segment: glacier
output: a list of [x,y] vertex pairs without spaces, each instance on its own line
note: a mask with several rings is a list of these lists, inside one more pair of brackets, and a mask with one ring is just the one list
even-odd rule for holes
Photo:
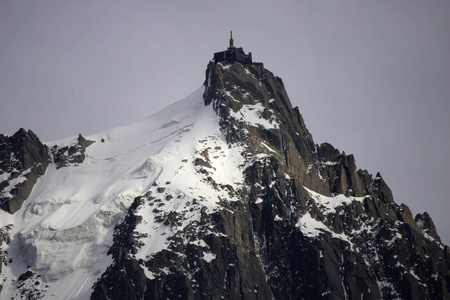
[[[217,169],[213,171],[215,180],[220,183],[235,185],[242,184],[242,172],[239,167],[243,162],[239,147],[228,147],[220,131],[218,117],[211,107],[204,105],[203,97],[204,87],[200,87],[189,96],[137,123],[112,129],[86,137],[94,143],[86,149],[86,159],[82,164],[57,169],[56,164],[50,164],[45,175],[39,178],[27,201],[13,216],[0,209],[0,227],[14,224],[10,232],[11,241],[3,250],[7,251],[10,262],[3,268],[0,280],[3,284],[2,298],[19,299],[26,288],[17,289],[17,278],[29,269],[37,275],[30,289],[39,286],[39,293],[59,299],[88,299],[95,281],[113,261],[106,253],[112,243],[113,227],[123,216],[135,197],[139,196],[150,190],[155,181],[166,184],[167,188],[184,197],[172,202],[173,210],[182,209],[183,204],[196,198],[201,200],[204,207],[213,210],[222,192],[218,192],[196,175],[192,162],[205,148],[210,148],[210,157]],[[165,229],[141,226],[140,230],[148,236],[148,242],[136,256],[145,257],[165,247]],[[55,145],[63,147],[72,143],[76,138],[72,138],[46,143],[50,147]],[[154,214],[150,211],[142,210],[138,212],[147,222],[151,222]],[[198,218],[195,212],[190,218]],[[206,259],[214,259],[211,253]]]

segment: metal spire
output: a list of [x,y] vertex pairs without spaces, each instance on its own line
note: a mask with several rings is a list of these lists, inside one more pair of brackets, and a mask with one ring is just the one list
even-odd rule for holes
[[230,33],[230,42],[229,40],[230,46],[228,47],[234,47],[233,43],[232,32],[231,30]]

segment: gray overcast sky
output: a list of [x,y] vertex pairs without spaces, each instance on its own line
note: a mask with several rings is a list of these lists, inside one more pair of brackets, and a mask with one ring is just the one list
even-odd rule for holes
[[203,1],[64,1],[58,0],[24,1],[0,0],[0,132],[10,134],[22,127],[31,129],[45,142],[81,133],[87,135],[140,120],[188,94],[203,83],[206,65],[215,52],[223,50],[228,46],[229,31],[233,29],[235,45],[253,53],[254,60],[264,62],[266,68],[283,79],[293,105],[298,106],[316,143],[329,142],[342,151],[355,154],[357,166],[374,174],[379,170],[392,190],[397,203],[406,203],[414,213],[428,211],[437,225],[438,233],[450,245],[450,203],[447,190],[450,185],[449,169],[450,110],[450,1],[387,0],[383,1]]

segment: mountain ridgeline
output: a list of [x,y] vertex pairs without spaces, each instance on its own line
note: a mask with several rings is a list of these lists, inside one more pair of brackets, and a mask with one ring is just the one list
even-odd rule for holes
[[[249,222],[257,253],[271,293],[260,298],[293,299],[397,299],[448,299],[450,283],[449,270],[449,248],[441,244],[432,221],[427,213],[419,214],[414,218],[406,205],[396,205],[390,189],[379,174],[374,177],[365,170],[357,170],[353,155],[341,153],[329,144],[315,145],[297,108],[292,108],[281,79],[259,65],[248,65],[234,64],[230,66],[210,63],[208,67],[205,97],[205,104],[211,104],[221,117],[221,125],[230,143],[245,143],[246,154],[255,157],[263,153],[261,159],[257,159],[244,170],[247,189],[245,204]],[[248,126],[238,118],[231,117],[246,105],[263,105],[261,116],[268,120],[273,119],[279,126],[269,129],[262,126]],[[344,195],[347,199],[334,204],[332,199]]]
[[[201,220],[175,234],[170,246],[147,261],[137,261],[125,254],[133,252],[139,243],[131,230],[140,219],[133,215],[134,206],[129,210],[126,221],[116,229],[116,241],[111,251],[116,262],[96,284],[93,299],[111,297],[132,291],[136,293],[135,299],[173,299],[178,297],[184,299],[337,299],[445,299],[449,297],[450,254],[447,246],[441,244],[432,221],[426,213],[414,218],[406,205],[397,205],[394,201],[390,189],[379,174],[374,177],[366,171],[356,169],[354,157],[338,151],[329,144],[315,145],[298,109],[292,107],[281,79],[275,76],[261,65],[235,63],[227,64],[210,62],[206,72],[204,104],[211,107],[220,117],[220,126],[228,144],[243,146],[241,155],[245,158],[244,183],[239,190],[231,190],[235,201],[222,200],[219,209],[209,214],[202,214]],[[209,162],[207,150],[198,161],[198,170],[215,187],[214,178],[208,176],[208,170],[215,167]],[[215,256],[208,264],[203,258],[201,247],[185,240],[201,240]],[[343,194],[347,199],[331,209],[329,204],[335,196]],[[158,274],[152,279],[146,278],[138,263]],[[249,111],[264,120],[269,126],[247,119]],[[146,201],[139,197],[134,205]],[[169,268],[169,273],[160,271]]]
[[[173,145],[192,143],[192,151],[179,158],[180,153],[148,155],[142,168],[133,171],[133,176],[138,173],[153,174],[150,182],[117,211],[101,214],[102,225],[110,230],[111,240],[102,255],[110,258],[84,293],[73,297],[80,299],[360,299],[450,299],[450,250],[440,240],[433,222],[427,212],[413,216],[407,205],[395,203],[390,189],[380,174],[372,175],[366,171],[357,169],[353,155],[347,155],[327,143],[316,145],[297,107],[292,107],[281,79],[275,76],[260,63],[220,62],[211,61],[207,67],[201,102],[205,116],[213,111],[218,129],[197,128],[191,122],[185,126],[177,119],[164,123],[163,129],[178,125]],[[71,145],[50,147],[41,143],[33,133],[22,130],[12,137],[1,136],[0,154],[2,175],[0,207],[9,213],[24,213],[33,201],[32,189],[46,173],[48,165],[55,165],[55,171],[66,168],[77,168],[95,154],[89,154],[90,147],[108,147],[108,140],[100,137],[84,138],[80,135]],[[36,279],[39,274],[38,256],[25,271],[16,272],[16,281],[8,284],[8,289],[31,299],[51,299],[49,292],[57,279],[44,277],[48,288],[33,288],[27,281]],[[10,234],[15,224],[2,226],[0,237],[4,269],[8,264],[8,245],[20,233]],[[155,163],[165,155],[178,164],[173,172],[165,165]],[[188,184],[190,178],[194,178],[198,188]],[[25,246],[29,241],[23,237],[20,242]],[[193,141],[192,132],[197,132]]]

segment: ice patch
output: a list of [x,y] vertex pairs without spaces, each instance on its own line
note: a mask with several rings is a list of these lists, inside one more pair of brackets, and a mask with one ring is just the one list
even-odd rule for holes
[[348,197],[342,194],[337,195],[332,197],[322,195],[309,189],[305,187],[309,194],[312,199],[316,201],[316,202],[320,207],[323,211],[324,214],[336,213],[336,208],[343,205],[347,205],[354,201],[362,202],[367,197]]
[[216,255],[212,253],[206,252],[203,255],[203,259],[207,262],[209,263],[210,262],[216,258]]
[[333,237],[344,241],[348,243],[353,250],[353,244],[350,240],[349,237],[344,234],[339,234],[334,232],[323,223],[314,219],[308,211],[306,214],[299,218],[295,226],[306,236],[316,238],[323,234],[329,233]]
[[278,121],[273,117],[268,120],[263,117],[264,107],[261,103],[257,103],[253,105],[243,105],[239,111],[230,113],[231,117],[232,117],[238,120],[254,127],[262,126],[267,129],[277,129],[280,127]]

